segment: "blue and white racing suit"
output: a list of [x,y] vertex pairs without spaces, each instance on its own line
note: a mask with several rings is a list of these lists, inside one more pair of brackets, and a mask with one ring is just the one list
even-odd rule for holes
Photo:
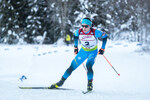
[[65,72],[63,76],[66,79],[70,76],[73,71],[79,66],[87,59],[86,66],[87,70],[87,74],[88,80],[93,80],[93,71],[92,67],[95,61],[95,59],[98,53],[98,48],[97,44],[98,42],[98,38],[102,38],[103,39],[101,48],[104,49],[105,49],[105,47],[107,40],[107,34],[105,34],[105,33],[98,30],[92,29],[91,28],[88,32],[84,33],[82,29],[77,29],[75,33],[74,34],[74,46],[78,46],[78,40],[80,40],[81,44],[81,48],[76,56],[72,61],[70,66]]

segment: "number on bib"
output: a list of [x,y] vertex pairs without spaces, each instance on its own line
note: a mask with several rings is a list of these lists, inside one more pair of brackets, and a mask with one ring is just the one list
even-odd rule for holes
[[89,42],[87,40],[85,43],[86,46],[89,46]]

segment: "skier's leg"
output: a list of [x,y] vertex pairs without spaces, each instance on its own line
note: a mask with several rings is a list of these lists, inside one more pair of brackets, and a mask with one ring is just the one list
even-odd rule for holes
[[72,61],[70,66],[65,72],[63,76],[66,80],[67,79],[75,69],[79,66],[84,62],[88,55],[86,54],[86,50],[85,52],[82,48],[77,55]]
[[94,73],[92,68],[94,63],[95,63],[95,59],[97,55],[97,50],[93,51],[92,51],[90,55],[88,57],[87,64],[86,62],[87,71],[88,85],[87,90],[90,91],[93,89],[92,80],[93,82],[93,75]]
[[50,88],[57,88],[63,85],[65,81],[71,74],[80,64],[84,62],[84,61],[87,57],[88,56],[85,51],[81,49],[77,55],[72,61],[71,65],[70,66],[65,72],[60,81],[54,84],[52,84]]

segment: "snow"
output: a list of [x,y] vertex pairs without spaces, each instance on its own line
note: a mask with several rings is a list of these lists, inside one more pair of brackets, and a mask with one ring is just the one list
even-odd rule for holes
[[108,20],[106,20],[106,23],[112,23]]
[[109,19],[113,17],[109,14],[106,14],[107,18],[109,18]]
[[12,31],[10,30],[8,30],[8,35],[11,35],[12,33]]
[[[59,80],[65,71],[69,66],[73,58],[75,57],[73,51],[73,45],[67,46],[60,42],[56,45],[1,45],[0,48],[0,91],[1,97],[0,95],[0,100],[34,100],[32,99],[39,100],[149,100],[150,96],[149,97],[150,91],[150,72],[149,74],[150,66],[149,68],[150,62],[150,55],[143,52],[137,52],[140,47],[135,43],[131,43],[122,41],[114,42],[109,40],[106,47],[105,55],[106,57],[117,71],[122,75],[118,76],[111,67],[106,61],[102,55],[98,55],[95,63],[93,67],[94,71],[94,79],[93,81],[94,89],[93,93],[87,94],[86,95],[82,94],[82,90],[86,90],[87,82],[86,72],[82,65],[74,71],[70,77],[67,80],[63,86],[63,88],[70,88],[75,90],[57,91],[59,90],[22,90],[17,87],[20,86],[49,86]],[[18,79],[24,75],[28,78],[22,82]]]

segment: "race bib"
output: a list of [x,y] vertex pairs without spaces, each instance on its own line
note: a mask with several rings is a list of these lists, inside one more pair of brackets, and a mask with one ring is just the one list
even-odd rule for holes
[[96,45],[97,47],[97,39],[95,38],[93,34],[87,34],[89,35],[84,34],[80,34],[79,37],[80,42],[81,40],[81,44],[84,48],[89,49],[91,49],[95,47]]

